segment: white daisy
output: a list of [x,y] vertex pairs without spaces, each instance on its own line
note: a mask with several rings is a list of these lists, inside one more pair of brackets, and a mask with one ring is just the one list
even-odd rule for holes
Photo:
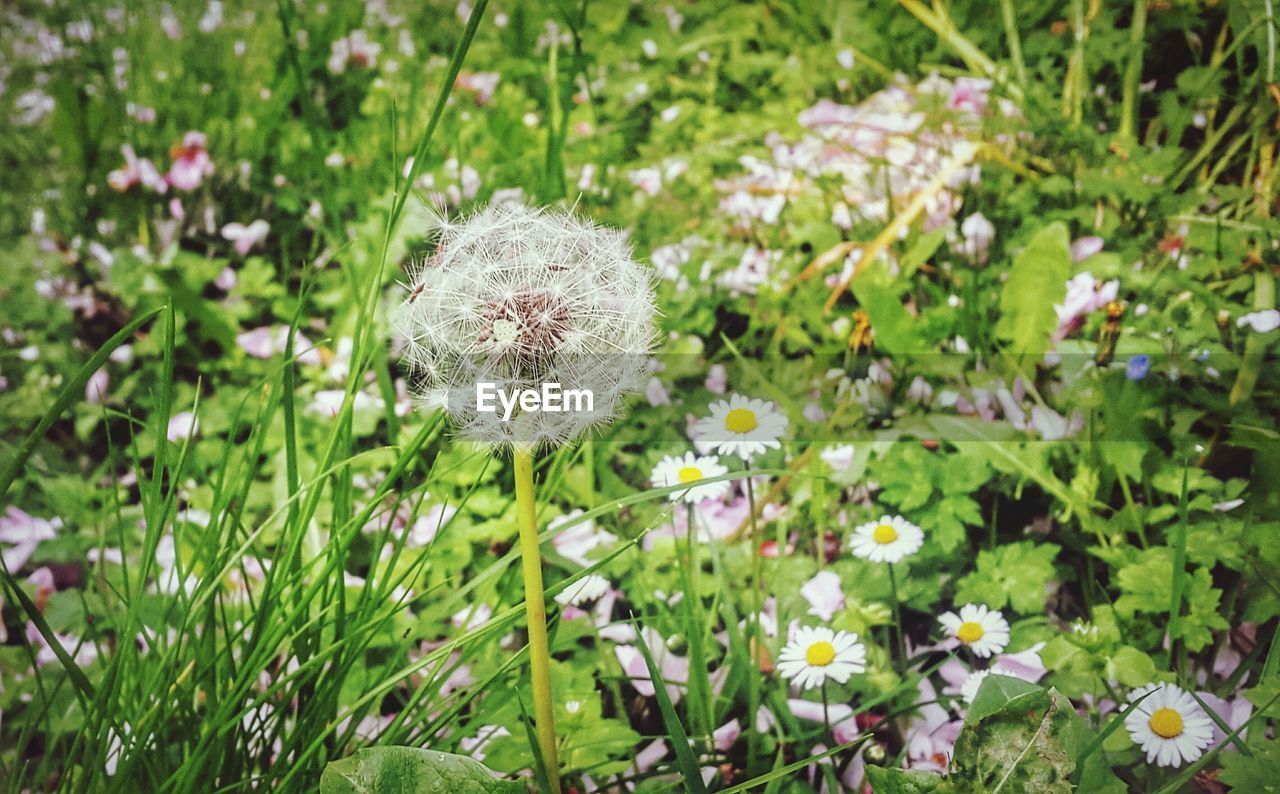
[[992,670],[975,670],[967,676],[960,688],[960,695],[966,704],[972,703],[983,681],[987,676],[991,674]]
[[688,451],[683,457],[667,456],[654,467],[651,474],[651,481],[655,487],[667,487],[685,484],[695,484],[686,490],[672,492],[669,496],[672,501],[684,501],[688,503],[696,503],[708,499],[720,498],[729,488],[731,484],[727,481],[699,484],[699,481],[723,475],[727,472],[727,468],[720,464],[716,456],[698,456]]
[[555,596],[555,601],[563,606],[579,606],[597,600],[612,588],[609,580],[599,575],[591,574],[571,584]]
[[836,632],[826,627],[800,627],[796,631],[792,640],[785,645],[780,654],[776,669],[784,679],[792,680],[804,689],[817,687],[829,679],[841,684],[846,683],[852,674],[866,672],[866,655],[865,646],[859,642],[857,634],[843,631]]
[[720,455],[732,454],[746,460],[771,448],[776,449],[780,447],[779,439],[787,429],[788,421],[786,415],[775,409],[773,402],[750,398],[734,393],[728,400],[720,400],[710,406],[711,415],[697,421],[694,426],[695,441],[712,445]]
[[1213,722],[1190,694],[1173,684],[1152,683],[1133,691],[1128,698],[1131,702],[1149,693],[1125,718],[1125,725],[1132,739],[1146,754],[1148,763],[1156,762],[1160,767],[1177,766],[1198,759],[1213,739]]
[[918,551],[923,542],[923,533],[920,528],[900,516],[883,515],[879,520],[865,523],[856,528],[850,542],[851,550],[855,556],[875,562],[896,563]]
[[942,614],[939,619],[948,635],[958,640],[969,648],[975,655],[985,658],[1004,650],[1010,639],[1010,627],[1001,613],[984,605],[966,604],[960,608],[959,614],[950,611]]

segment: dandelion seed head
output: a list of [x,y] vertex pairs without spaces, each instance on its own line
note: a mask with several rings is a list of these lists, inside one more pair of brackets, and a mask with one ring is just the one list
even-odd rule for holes
[[[623,234],[567,212],[505,203],[492,205],[456,222],[438,219],[434,251],[417,264],[407,286],[405,300],[392,314],[393,327],[404,343],[402,358],[419,399],[428,406],[444,408],[455,422],[462,437],[483,443],[534,447],[559,445],[611,421],[619,412],[626,395],[643,387],[648,357],[655,343],[655,308],[651,272],[633,260],[630,244]],[[562,390],[589,390],[593,396],[592,410],[518,411],[504,422],[502,413],[477,410],[476,384],[491,383],[508,394],[541,389],[543,384],[558,383]]]

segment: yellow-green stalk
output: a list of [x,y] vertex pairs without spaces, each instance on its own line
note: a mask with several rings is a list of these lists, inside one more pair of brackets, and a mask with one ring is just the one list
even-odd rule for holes
[[513,450],[517,516],[525,593],[525,600],[536,735],[538,740],[538,748],[552,791],[558,794],[560,789],[550,676],[550,655],[547,631],[533,476],[532,452],[526,447],[517,446]]

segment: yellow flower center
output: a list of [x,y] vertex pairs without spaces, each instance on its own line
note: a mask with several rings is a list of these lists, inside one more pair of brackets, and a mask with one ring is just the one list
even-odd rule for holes
[[1150,717],[1149,726],[1156,735],[1166,739],[1175,738],[1183,733],[1183,721],[1179,712],[1172,708],[1164,707],[1155,711]]
[[894,542],[898,537],[897,531],[892,525],[886,524],[880,524],[873,530],[873,539],[878,544],[888,544]]
[[813,666],[826,666],[832,663],[835,657],[835,649],[831,642],[824,641],[818,641],[809,646],[805,654],[806,661]]
[[729,411],[725,418],[725,428],[734,433],[745,434],[757,428],[757,419],[754,412],[745,408],[736,408]]
[[685,466],[678,471],[677,476],[681,483],[687,483],[704,478],[702,472],[699,468],[692,466]]
[[979,623],[972,621],[968,621],[961,624],[957,629],[956,636],[962,643],[971,644],[981,639],[984,634],[983,628]]

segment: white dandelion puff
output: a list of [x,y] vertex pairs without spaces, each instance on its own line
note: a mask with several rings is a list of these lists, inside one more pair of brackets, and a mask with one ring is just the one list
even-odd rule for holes
[[[651,272],[634,261],[625,235],[563,211],[532,209],[517,203],[490,206],[458,222],[440,221],[436,248],[413,275],[405,300],[392,315],[393,326],[404,342],[403,360],[412,373],[415,390],[425,404],[446,409],[466,440],[532,448],[560,445],[613,419],[620,412],[624,396],[644,386],[649,355],[655,343],[655,308]],[[547,392],[552,385],[562,400],[557,410],[549,400],[499,404],[505,397]]]

